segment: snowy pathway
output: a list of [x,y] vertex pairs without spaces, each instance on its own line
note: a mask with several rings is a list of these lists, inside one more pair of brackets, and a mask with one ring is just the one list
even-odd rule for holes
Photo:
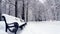
[[28,22],[27,26],[24,28],[24,30],[19,34],[60,34],[60,22],[58,21],[53,21],[51,22],[47,21],[45,22]]

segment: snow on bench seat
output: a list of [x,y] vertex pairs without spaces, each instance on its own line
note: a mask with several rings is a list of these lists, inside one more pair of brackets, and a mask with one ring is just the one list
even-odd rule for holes
[[18,22],[19,25],[21,25],[25,23],[24,20],[23,20],[20,18],[15,17],[10,15],[4,14],[2,14],[3,17],[4,15],[8,24],[10,23],[17,22]]

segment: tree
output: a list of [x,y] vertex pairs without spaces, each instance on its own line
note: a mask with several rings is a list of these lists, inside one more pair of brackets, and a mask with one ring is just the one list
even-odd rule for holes
[[1,20],[1,12],[2,14],[1,9],[1,1],[3,0],[0,0],[0,22]]
[[22,0],[23,4],[22,11],[22,19],[24,20],[25,19],[24,16],[24,9],[25,5],[24,4],[24,0]]
[[26,19],[24,19],[26,23],[28,20],[28,0],[24,0],[24,16],[25,14],[24,18]]
[[17,0],[15,0],[15,17],[17,17]]

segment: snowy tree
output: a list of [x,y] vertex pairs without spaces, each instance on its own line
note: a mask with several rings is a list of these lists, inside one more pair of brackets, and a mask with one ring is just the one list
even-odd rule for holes
[[1,20],[1,0],[0,1],[0,22]]
[[[2,13],[8,14],[14,16],[24,19],[26,21],[43,21],[56,20],[60,21],[60,0],[2,0],[1,5],[2,5],[1,8]],[[17,4],[16,5],[16,3],[17,3]]]

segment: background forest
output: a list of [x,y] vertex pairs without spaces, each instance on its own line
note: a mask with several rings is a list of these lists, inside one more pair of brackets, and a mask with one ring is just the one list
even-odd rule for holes
[[22,20],[31,21],[44,21],[55,20],[60,21],[60,0],[0,0],[0,10],[1,12],[0,13],[11,15],[17,17],[24,19]]

